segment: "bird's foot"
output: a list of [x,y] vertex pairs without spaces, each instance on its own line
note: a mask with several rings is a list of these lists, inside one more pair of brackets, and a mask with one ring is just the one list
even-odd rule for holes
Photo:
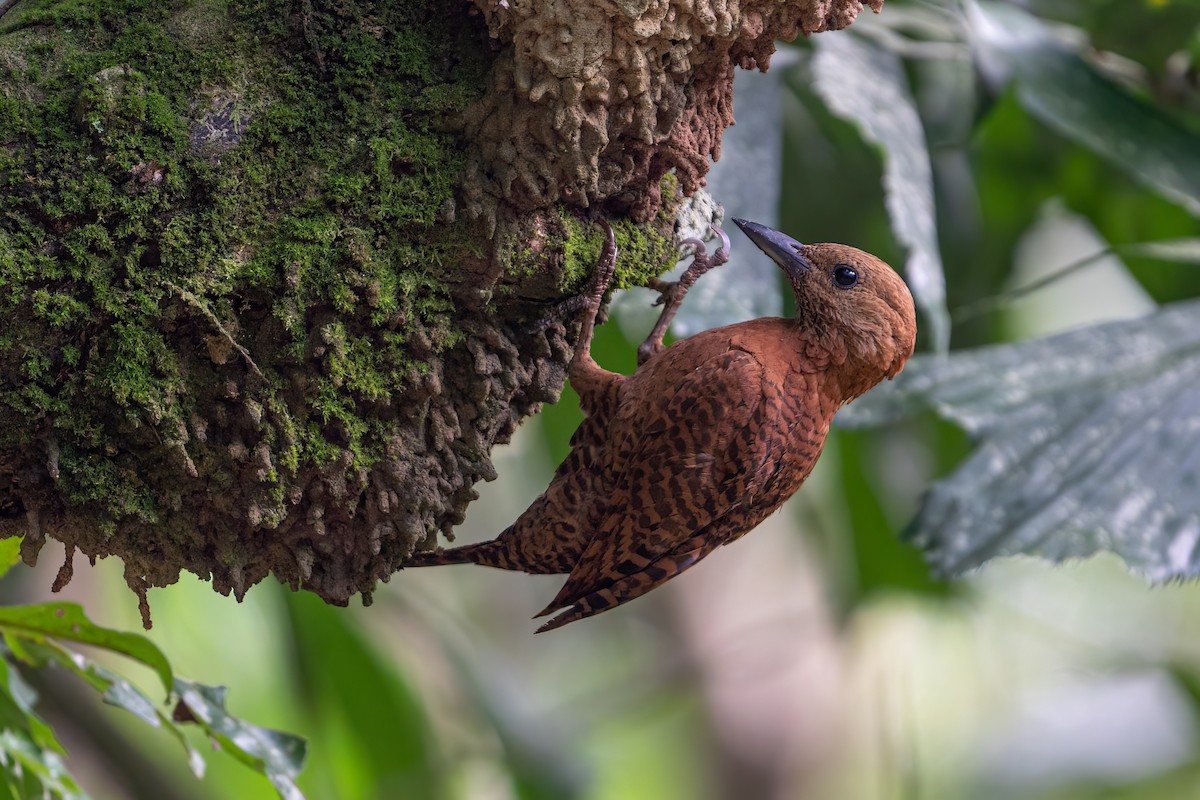
[[695,249],[693,261],[678,281],[671,282],[654,279],[647,286],[661,294],[654,304],[664,306],[659,318],[647,339],[638,348],[638,362],[639,366],[664,349],[663,339],[687,292],[704,273],[727,262],[730,250],[730,241],[724,231],[716,226],[711,226],[711,230],[721,239],[721,246],[710,255],[703,241],[691,238],[683,241],[680,246],[692,245]]
[[604,376],[604,372],[591,356],[590,350],[595,326],[599,318],[604,296],[615,274],[617,251],[614,231],[608,221],[601,217],[600,222],[607,233],[600,258],[595,268],[591,282],[583,297],[583,317],[577,342],[569,373],[573,385],[578,384],[577,390],[582,396],[587,389],[581,388],[588,384],[588,376]]

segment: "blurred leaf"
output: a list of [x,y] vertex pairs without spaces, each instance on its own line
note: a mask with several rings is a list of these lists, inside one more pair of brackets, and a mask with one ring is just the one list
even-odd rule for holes
[[943,352],[948,348],[950,323],[945,296],[945,282],[938,243],[931,166],[923,129],[899,57],[888,51],[868,44],[852,34],[845,33],[815,37],[816,56],[813,63],[814,87],[831,111],[856,125],[864,138],[878,145],[883,152],[886,205],[896,235],[910,250],[906,268],[907,278],[918,306],[926,313],[936,351]]
[[[295,664],[303,695],[312,699],[319,725],[327,729],[345,720],[348,741],[342,742],[358,756],[354,766],[357,780],[370,788],[369,797],[439,798],[444,794],[436,743],[420,697],[397,670],[377,652],[346,611],[328,606],[313,595],[286,593],[296,653]],[[321,756],[328,759],[333,742],[327,739]],[[355,796],[340,785],[336,788],[342,797]]]
[[1031,282],[995,294],[955,310],[953,318],[956,323],[967,320],[993,310],[1006,307],[1015,300],[1029,295],[1093,265],[1112,254],[1187,264],[1200,264],[1200,239],[1190,238],[1175,239],[1115,245],[1098,250],[1077,259],[1065,266],[1044,275]]
[[21,678],[4,657],[0,657],[0,800],[7,797],[18,798],[42,797],[51,798],[86,798],[65,770],[60,757],[66,753],[49,727],[32,709],[37,695]]
[[1170,662],[1164,665],[1172,679],[1176,682],[1177,686],[1185,693],[1189,701],[1190,709],[1196,721],[1200,724],[1200,676],[1193,665],[1189,664],[1185,661],[1180,662]]
[[[866,141],[852,123],[834,114],[816,92],[812,65],[815,56],[811,53],[784,76],[790,93],[784,95],[784,123],[785,143],[782,167],[779,227],[801,239],[850,242],[895,264],[901,264],[906,253],[894,234],[882,191],[883,165],[878,147]],[[784,317],[795,311],[794,293],[783,291]]]
[[[294,735],[253,725],[229,714],[225,707],[226,687],[204,685],[177,678],[174,687],[180,703],[186,707],[198,725],[228,752],[244,764],[265,774],[281,797],[287,800],[303,800],[303,796],[294,780],[303,767],[307,752],[307,745],[304,739]],[[175,718],[179,720],[181,713],[177,708]]]
[[[79,788],[64,766],[58,754],[41,748],[19,732],[6,730],[0,732],[0,775],[5,776],[2,781],[8,781],[14,798],[61,798],[65,800],[86,800],[87,796]],[[12,781],[21,781],[17,785]]]
[[[19,673],[12,669],[7,658],[0,657],[0,699],[5,698],[17,712],[12,716],[0,714],[0,728],[8,727],[11,720],[21,715],[34,713],[33,706],[37,698],[36,693],[20,677]],[[8,656],[5,648],[0,648],[0,656]]]
[[[778,213],[781,190],[780,170],[784,133],[781,117],[784,67],[796,54],[787,48],[772,56],[772,69],[764,73],[756,70],[735,70],[733,93],[734,112],[739,124],[727,129],[722,138],[721,155],[705,178],[709,205],[699,207],[712,215],[724,207],[727,232],[733,240],[728,264],[706,275],[691,289],[670,329],[680,338],[703,330],[763,316],[779,316],[782,310],[782,283],[778,267],[727,222],[734,215],[779,228]],[[634,339],[644,337],[658,317],[659,306],[648,310],[649,324],[629,334]],[[685,202],[698,207],[698,199],[706,194],[702,191]],[[707,249],[713,252],[721,243],[710,239]],[[707,224],[699,232],[704,239],[710,235]],[[764,180],[748,181],[746,175],[761,175]],[[636,302],[649,302],[643,292]],[[692,264],[689,256],[682,266]]]
[[[6,687],[0,685],[0,730],[28,730],[28,721],[26,713],[19,707]],[[0,664],[0,669],[7,671],[7,664]]]
[[940,574],[959,574],[1000,555],[1027,553],[1055,560],[1084,557],[1105,549],[1117,553],[1132,568],[1156,580],[1200,575],[1200,323],[1200,301],[1171,304],[1143,319],[1099,325],[1040,340],[957,352],[947,357],[916,357],[894,382],[877,388],[838,415],[843,424],[864,426],[906,416],[929,407],[981,440],[977,451],[948,478],[933,485],[910,533]]
[[153,669],[162,681],[166,692],[171,692],[173,676],[170,665],[163,653],[145,637],[135,634],[117,631],[97,626],[88,619],[79,605],[72,603],[49,603],[36,605],[0,607],[0,632],[37,640],[45,637],[67,640],[95,646],[123,654]]
[[1064,12],[1065,19],[1088,31],[1097,49],[1116,52],[1135,59],[1151,70],[1161,70],[1172,53],[1186,48],[1200,24],[1200,4],[1193,0],[1090,0],[1066,4],[1038,2],[1034,8],[1043,7],[1047,13]]
[[1122,255],[1138,256],[1182,263],[1200,264],[1200,238],[1182,238],[1178,239],[1122,245],[1113,248]]
[[944,595],[947,591],[947,585],[931,579],[928,566],[914,547],[898,540],[880,499],[878,488],[871,479],[870,468],[880,462],[879,451],[871,445],[879,443],[853,431],[841,430],[835,433],[840,470],[839,485],[844,493],[853,550],[854,586],[847,593],[846,604],[851,608],[879,591],[902,590],[920,594]]
[[66,751],[52,730],[32,708],[37,700],[37,694],[24,680],[18,671],[11,668],[5,659],[0,658],[0,729],[7,729],[23,731],[29,734],[34,744],[42,749],[66,756]]
[[1200,238],[1176,238],[1150,242],[1115,245],[1114,250],[1121,255],[1130,272],[1155,301],[1160,304],[1189,299],[1200,296],[1200,250]]
[[151,700],[129,681],[93,661],[54,642],[30,640],[16,641],[10,639],[14,654],[27,664],[39,668],[52,664],[56,664],[75,674],[94,688],[103,693],[102,698],[106,703],[124,709],[153,727],[164,727],[178,740],[185,751],[190,769],[197,778],[203,778],[205,771],[205,763],[198,751],[191,745],[184,733],[172,719],[163,712],[160,706]]
[[530,688],[521,675],[515,674],[508,669],[512,659],[504,653],[490,648],[484,642],[460,640],[456,637],[446,636],[443,645],[473,705],[487,720],[503,748],[505,766],[518,800],[572,800],[587,795],[587,772],[573,746],[575,742],[565,731],[561,719],[542,713],[534,713],[532,698],[527,696]]
[[0,539],[0,577],[4,576],[12,566],[16,564],[20,558],[20,550],[21,538],[17,537],[11,537],[4,539]]
[[1014,6],[983,2],[967,4],[969,30],[982,73],[996,86],[1016,80],[1020,102],[1029,112],[1064,135],[1080,143],[1175,202],[1200,216],[1200,138],[1154,107],[1139,100],[1089,66],[1042,22]]
[[[125,709],[149,725],[167,729],[184,747],[192,772],[202,778],[206,767],[198,751],[192,747],[179,723],[194,721],[238,760],[265,775],[286,800],[304,800],[294,782],[305,758],[306,743],[299,737],[251,725],[228,714],[224,707],[225,687],[212,687],[173,677],[168,698],[178,698],[175,717],[170,716],[129,681],[88,658],[61,645],[58,638],[99,646],[131,657],[153,668],[160,678],[171,677],[170,667],[160,650],[143,637],[102,628],[89,622],[78,605],[57,603],[35,606],[0,608],[0,627],[12,656],[37,669],[58,664],[103,693],[104,702]],[[17,672],[0,671],[0,719],[5,728],[14,729],[9,723],[18,714],[16,730],[29,736],[31,747],[45,751],[49,748],[61,750],[51,731],[32,711],[33,696],[29,690],[18,691]]]

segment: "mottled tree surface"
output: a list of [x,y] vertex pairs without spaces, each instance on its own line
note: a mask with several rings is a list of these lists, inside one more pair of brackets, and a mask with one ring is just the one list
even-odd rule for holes
[[561,392],[574,331],[542,322],[555,302],[578,291],[600,251],[601,233],[587,215],[614,216],[622,253],[621,285],[642,282],[672,261],[671,222],[676,203],[698,187],[730,120],[733,66],[765,68],[774,40],[846,25],[862,7],[854,0],[591,2],[493,2],[262,0],[12,0],[0,3],[0,444],[0,536],[25,536],[23,554],[31,562],[48,535],[93,557],[120,555],[133,589],[171,584],[185,568],[238,595],[268,574],[338,604],[388,578],[412,552],[461,521],[475,482],[493,475],[488,453],[524,417]]

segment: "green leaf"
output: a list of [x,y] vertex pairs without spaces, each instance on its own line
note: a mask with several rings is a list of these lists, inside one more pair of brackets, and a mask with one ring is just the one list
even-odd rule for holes
[[297,677],[303,695],[314,699],[313,713],[325,728],[347,723],[346,749],[354,752],[355,778],[371,788],[370,796],[436,798],[444,796],[443,768],[436,750],[436,741],[419,694],[389,659],[384,659],[346,611],[328,606],[313,595],[286,593],[285,599],[295,644]]
[[20,559],[20,547],[22,539],[19,537],[11,537],[4,539],[0,539],[0,579],[4,576],[12,566],[16,564]]
[[923,560],[919,551],[897,539],[895,529],[889,524],[878,487],[871,478],[871,467],[879,463],[880,453],[871,447],[876,441],[856,432],[841,430],[835,433],[836,462],[840,471],[838,482],[845,495],[845,506],[849,524],[849,542],[843,542],[852,548],[853,585],[844,589],[846,608],[851,607],[878,592],[898,590],[931,595],[947,594],[947,586],[931,579],[928,566]]
[[876,389],[838,415],[840,423],[861,426],[904,417],[926,408],[960,425],[980,441],[978,448],[950,477],[933,485],[909,534],[942,575],[960,574],[1000,555],[1032,554],[1058,561],[1112,550],[1136,570],[1157,581],[1200,575],[1200,323],[1200,300],[1168,305],[1146,318],[1099,325],[1035,341],[956,352],[945,358],[916,357],[894,382]]
[[29,731],[32,711],[29,698],[26,692],[30,691],[21,683],[15,686],[16,674],[10,667],[6,660],[0,657],[0,730]]
[[840,33],[815,37],[816,56],[813,63],[815,89],[832,112],[856,125],[865,139],[882,148],[886,205],[895,235],[910,250],[905,272],[916,303],[924,311],[936,350],[943,353],[949,346],[950,321],[946,303],[945,280],[938,242],[932,171],[924,133],[899,57],[889,51],[868,44],[852,34]]
[[38,695],[24,680],[18,671],[11,668],[7,660],[0,656],[0,729],[14,730],[28,734],[34,744],[42,749],[66,756],[66,751],[51,729],[33,709]]
[[307,752],[307,745],[304,739],[294,735],[249,724],[229,714],[225,706],[227,688],[219,686],[208,686],[178,678],[175,682],[175,692],[194,720],[210,736],[239,761],[265,774],[281,797],[287,800],[305,800],[294,780],[303,767]]
[[1145,103],[1093,69],[1041,21],[1012,5],[981,2],[967,4],[968,29],[982,73],[998,86],[1015,79],[1020,103],[1033,115],[1062,134],[1088,148],[1169,199],[1200,216],[1200,138],[1153,106]]
[[162,727],[171,733],[185,751],[189,768],[198,779],[202,779],[206,771],[206,764],[201,754],[189,741],[181,726],[154,704],[131,683],[109,672],[112,682],[102,698],[105,702],[116,707],[123,708],[154,727]]
[[1200,264],[1200,238],[1179,238],[1167,240],[1121,245],[1113,248],[1122,255],[1142,257],[1188,264]]
[[205,763],[198,751],[191,745],[186,736],[176,723],[129,681],[80,654],[71,651],[55,642],[26,640],[20,643],[20,650],[14,652],[27,663],[42,667],[52,663],[64,667],[101,692],[104,702],[126,710],[153,727],[162,727],[171,732],[184,748],[190,768],[197,778],[202,778],[205,772]]
[[162,681],[165,689],[169,694],[173,685],[173,677],[170,665],[164,654],[146,638],[137,634],[122,632],[95,625],[88,619],[79,605],[72,603],[48,603],[36,605],[0,607],[0,630],[7,635],[37,639],[44,637],[72,641],[95,646],[120,653],[140,662],[154,670]]
[[67,771],[58,754],[40,747],[27,737],[16,731],[6,730],[0,732],[0,773],[13,777],[20,775],[23,779],[15,788],[14,794],[19,797],[35,797],[30,790],[30,782],[37,786],[42,797],[60,798],[64,800],[87,800],[87,796],[82,792]]
[[[94,626],[75,604],[0,608],[0,626],[14,656],[35,667],[43,668],[54,663],[67,669],[103,693],[104,702],[125,709],[151,726],[166,728],[184,747],[191,770],[202,778],[206,767],[200,754],[190,743],[179,722],[196,722],[236,758],[267,776],[281,796],[290,800],[304,800],[294,781],[304,762],[306,746],[304,740],[293,735],[254,726],[228,714],[224,707],[225,690],[172,677],[164,655],[150,642],[137,634],[127,634]],[[60,638],[99,646],[131,657],[154,668],[159,677],[172,680],[169,695],[178,697],[180,706],[186,709],[182,721],[169,716],[129,681],[57,642]],[[32,699],[14,701],[16,692],[0,691],[0,721],[21,714],[26,722],[18,727],[30,731],[36,742],[57,745],[49,731],[31,712]],[[16,673],[3,672],[4,689],[10,689]]]

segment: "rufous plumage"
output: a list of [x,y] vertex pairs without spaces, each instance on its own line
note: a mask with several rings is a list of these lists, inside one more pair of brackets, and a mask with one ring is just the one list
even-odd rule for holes
[[798,489],[814,467],[837,409],[881,381],[896,376],[914,350],[916,328],[913,301],[903,281],[884,261],[843,244],[804,244],[755,222],[734,220],[749,238],[784,270],[796,299],[796,319],[764,318],[704,331],[664,348],[663,336],[687,288],[704,272],[727,260],[729,239],[710,257],[698,241],[695,261],[677,284],[658,283],[665,309],[649,338],[639,349],[639,367],[629,376],[606,371],[592,358],[590,348],[595,320],[615,268],[617,251],[611,231],[588,293],[580,335],[568,375],[587,416],[571,439],[571,450],[544,493],[496,540],[414,555],[409,567],[467,562],[535,573],[570,573],[564,585],[539,616],[562,611],[539,629],[539,633],[605,611],[648,592],[758,525]]

